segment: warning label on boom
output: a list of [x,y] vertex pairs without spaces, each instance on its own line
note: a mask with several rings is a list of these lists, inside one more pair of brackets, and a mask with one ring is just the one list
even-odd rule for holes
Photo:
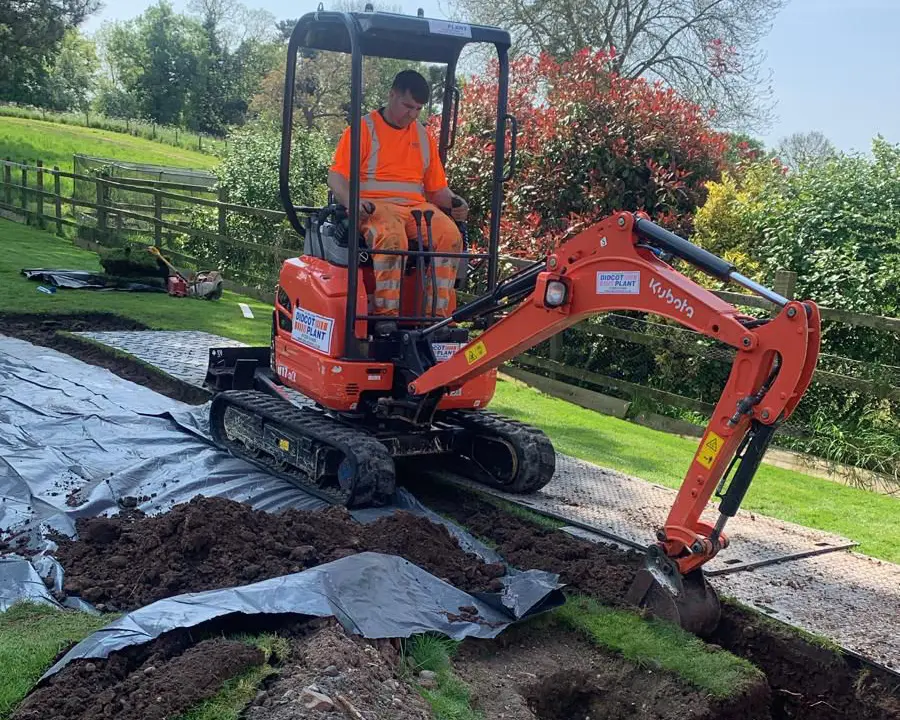
[[697,462],[707,469],[711,468],[725,443],[724,439],[711,430],[704,439],[697,456]]

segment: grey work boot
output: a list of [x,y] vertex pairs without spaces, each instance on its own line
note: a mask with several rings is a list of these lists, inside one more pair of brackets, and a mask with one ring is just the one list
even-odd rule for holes
[[381,337],[388,336],[398,331],[398,326],[396,322],[392,320],[384,320],[382,321],[378,321],[374,324],[373,331],[373,335]]

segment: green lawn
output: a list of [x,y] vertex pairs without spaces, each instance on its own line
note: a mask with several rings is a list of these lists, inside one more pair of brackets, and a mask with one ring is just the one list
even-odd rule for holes
[[[8,311],[43,312],[113,311],[160,329],[198,329],[260,345],[268,344],[271,308],[261,302],[228,293],[218,302],[171,298],[160,294],[100,293],[89,291],[61,291],[52,296],[37,292],[37,284],[19,276],[20,268],[46,266],[97,269],[96,256],[50,234],[0,219],[0,307]],[[500,382],[492,409],[545,429],[559,451],[669,487],[679,486],[696,450],[695,442],[603,415],[542,394],[521,384]],[[859,542],[861,553],[900,563],[900,500],[765,464],[760,468],[744,503],[745,508],[788,521],[844,535]],[[255,320],[243,319],[236,302],[245,301],[254,309]]]
[[8,719],[12,710],[50,665],[59,653],[115,619],[114,615],[97,616],[75,611],[59,611],[49,606],[26,603],[19,603],[7,611],[0,613],[0,720]]
[[[558,451],[672,488],[679,487],[697,449],[697,442],[661,432],[594,412],[538,392],[517,382],[500,382],[491,409],[539,427],[548,433]],[[798,524],[844,535],[860,543],[859,552],[893,562],[900,562],[900,499],[846,486],[836,482],[762,464],[741,507]]]
[[[99,292],[87,290],[61,290],[52,296],[37,291],[39,283],[27,280],[20,274],[23,268],[55,268],[101,270],[97,256],[49,233],[0,219],[0,310],[5,312],[72,313],[91,311],[114,312],[141,322],[155,329],[201,329],[252,344],[268,345],[271,325],[271,306],[254,299],[226,292],[221,300],[209,302],[191,298],[176,298],[160,293]],[[255,317],[251,320],[243,317],[237,302],[248,303]]]
[[63,170],[71,172],[73,168],[73,154],[79,154],[129,161],[194,169],[213,169],[219,161],[212,156],[135,137],[126,134],[36,120],[6,117],[0,117],[0,158],[4,159],[8,157],[15,161],[32,163],[40,158],[48,168],[57,165]]

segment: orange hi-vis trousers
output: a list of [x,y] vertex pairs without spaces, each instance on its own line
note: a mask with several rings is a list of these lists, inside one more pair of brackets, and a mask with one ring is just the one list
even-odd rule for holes
[[[462,252],[462,241],[460,232],[453,219],[432,204],[424,203],[405,205],[392,204],[375,200],[375,212],[361,225],[368,247],[377,250],[409,250],[409,241],[417,237],[416,223],[411,213],[414,210],[432,210],[434,214],[431,223],[432,230],[433,252]],[[374,254],[372,258],[375,278],[374,315],[397,316],[400,312],[400,289],[405,256]],[[430,315],[434,305],[436,316],[447,317],[455,310],[455,295],[454,288],[459,258],[430,257],[430,261],[434,264],[435,283],[432,282],[432,273],[426,269],[426,314]],[[428,235],[424,217],[421,222],[423,248],[427,249]],[[437,302],[433,304],[434,283],[436,284]]]

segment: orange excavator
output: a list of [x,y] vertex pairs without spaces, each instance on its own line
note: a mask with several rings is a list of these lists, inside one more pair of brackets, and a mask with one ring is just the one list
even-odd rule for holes
[[[496,488],[515,493],[534,493],[553,479],[556,453],[542,431],[486,411],[495,389],[497,367],[531,347],[592,315],[620,309],[666,317],[737,350],[732,370],[664,525],[659,528],[628,596],[631,601],[703,635],[718,623],[719,600],[703,576],[702,566],[728,545],[725,522],[735,515],[777,427],[788,418],[809,386],[820,348],[820,314],[814,302],[789,300],[739,274],[733,265],[657,225],[640,213],[620,212],[580,232],[540,260],[502,281],[498,276],[500,214],[504,184],[515,171],[516,125],[507,108],[509,34],[497,28],[367,10],[361,13],[313,12],[298,20],[288,46],[280,180],[284,209],[293,227],[304,237],[304,255],[284,261],[275,295],[270,348],[212,348],[206,383],[217,392],[211,404],[211,431],[217,444],[330,502],[355,507],[390,502],[399,470],[409,463],[446,466]],[[499,72],[489,237],[483,252],[437,253],[430,248],[430,217],[418,218],[419,231],[408,250],[373,250],[358,232],[360,132],[363,56],[376,56],[443,64],[446,68],[439,146],[442,161],[454,142],[460,95],[455,83],[457,59],[471,43],[486,43],[496,48]],[[350,206],[300,207],[293,204],[289,183],[295,75],[300,48],[349,53],[351,60],[351,153]],[[477,263],[487,270],[487,291],[442,319],[427,311],[425,281],[436,255],[456,257],[462,281]],[[371,256],[380,253],[405,255],[398,330],[387,337],[374,334],[370,300],[374,284]],[[779,310],[770,318],[749,317],[673,268],[676,258],[723,282],[732,282],[772,302]],[[700,516],[715,492],[720,501],[718,522],[708,525]]]

